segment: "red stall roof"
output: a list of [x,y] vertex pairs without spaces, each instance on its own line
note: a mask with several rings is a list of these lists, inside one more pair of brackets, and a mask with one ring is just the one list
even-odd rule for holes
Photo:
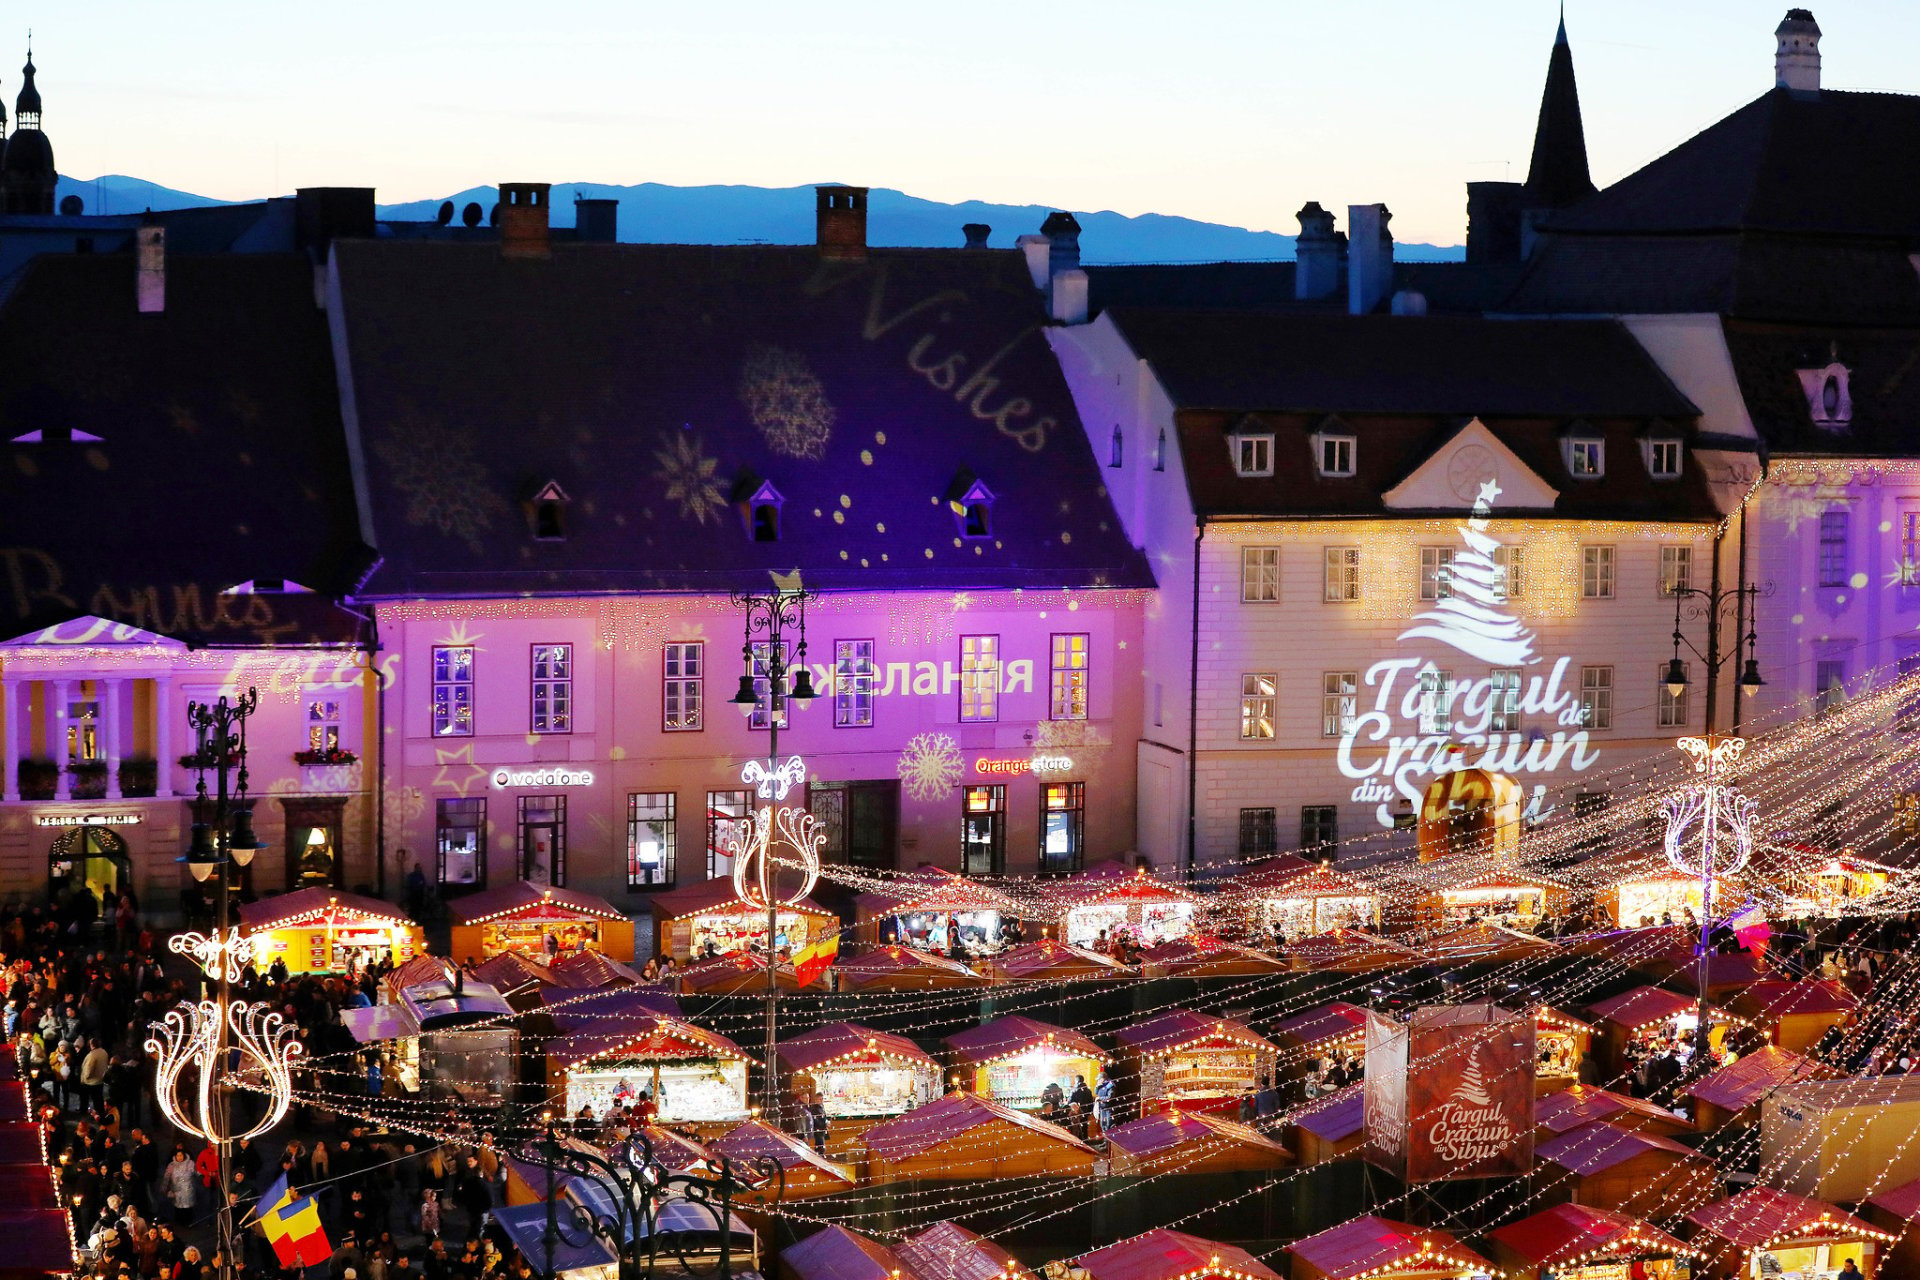
[[296,924],[322,924],[328,919],[351,921],[373,920],[399,925],[410,925],[414,922],[400,907],[382,900],[325,886],[297,890],[239,905],[238,914],[243,934],[264,931]]
[[1606,1021],[1630,1030],[1694,1013],[1697,1008],[1697,998],[1651,985],[1638,987],[1587,1006],[1587,1013],[1596,1022]]
[[1377,892],[1370,884],[1325,864],[1287,853],[1251,866],[1225,881],[1223,887],[1232,892],[1258,899],[1295,899],[1315,897],[1357,897],[1373,895]]
[[478,964],[468,971],[471,977],[493,987],[504,995],[514,993],[533,986],[552,988],[565,985],[563,980],[549,968],[515,952],[502,952]]
[[1209,970],[1219,970],[1224,974],[1240,976],[1284,970],[1288,964],[1276,955],[1214,937],[1190,936],[1167,941],[1145,950],[1140,954],[1144,965],[1170,976]]
[[954,1222],[943,1221],[902,1239],[894,1249],[920,1280],[1033,1280],[1033,1273],[1022,1266],[1001,1246]]
[[1869,1198],[1867,1204],[1883,1209],[1906,1222],[1920,1215],[1920,1178],[1889,1190],[1883,1191]]
[[539,885],[524,881],[517,882],[456,898],[448,904],[449,919],[457,926],[526,915],[551,916],[561,919],[571,916],[616,921],[626,920],[627,916],[606,899],[580,890]]
[[875,1155],[888,1160],[899,1160],[918,1155],[982,1126],[1000,1120],[1023,1127],[1044,1138],[1092,1152],[1092,1148],[1062,1128],[974,1094],[955,1093],[944,1096],[927,1105],[871,1127],[861,1135],[861,1142]]
[[1752,983],[1737,995],[1734,1002],[1742,1012],[1757,1020],[1768,1021],[1791,1015],[1851,1012],[1860,1002],[1842,983],[1821,979],[1768,979]]
[[854,898],[857,905],[872,915],[930,912],[994,911],[1010,917],[1025,917],[1024,908],[1015,899],[998,889],[949,870],[928,866],[900,875],[885,888],[861,893]]
[[812,1070],[833,1061],[843,1059],[857,1062],[904,1061],[938,1070],[938,1062],[910,1039],[853,1023],[839,1022],[824,1025],[779,1043],[777,1057],[795,1070]]
[[[1781,975],[1760,956],[1750,952],[1740,951],[1728,954],[1715,953],[1707,960],[1709,986],[1747,985],[1765,979],[1778,979]],[[1672,948],[1661,958],[1677,972],[1691,978],[1697,971],[1696,955],[1693,944],[1684,944]]]
[[1068,877],[1058,886],[1057,895],[1069,909],[1116,901],[1165,902],[1197,902],[1197,896],[1184,888],[1155,878],[1145,867],[1133,866],[1110,858]]
[[43,1165],[43,1148],[38,1124],[25,1120],[0,1121],[0,1165]]
[[957,960],[896,944],[849,959],[840,959],[836,963],[842,982],[858,987],[883,982],[912,986],[916,979],[924,979],[928,985],[964,985],[975,982],[984,984],[988,979]]
[[[32,1119],[31,1104],[26,1083],[18,1080],[0,1080],[0,1121],[22,1121]],[[0,1053],[3,1057],[12,1057],[12,1053]]]
[[1284,1155],[1290,1154],[1282,1144],[1251,1126],[1227,1119],[1218,1113],[1169,1110],[1108,1129],[1105,1134],[1110,1143],[1138,1159],[1158,1155],[1190,1143],[1209,1142],[1215,1145],[1236,1145],[1257,1147]]
[[[744,902],[737,896],[732,876],[720,876],[651,895],[651,905],[669,919],[677,919],[703,913],[756,913],[764,920],[765,908]],[[809,897],[781,909],[824,917],[833,915]]]
[[639,971],[628,965],[596,951],[576,949],[556,961],[551,967],[552,971],[565,985],[583,989],[592,989],[615,985],[641,985],[643,980]]
[[1354,1083],[1314,1101],[1295,1114],[1294,1125],[1326,1141],[1337,1142],[1360,1132],[1365,1124],[1364,1081]]
[[1833,1073],[1824,1065],[1794,1052],[1770,1045],[1744,1056],[1697,1081],[1686,1090],[1687,1095],[1729,1111],[1739,1111],[1760,1101],[1776,1089],[1799,1080],[1828,1077]]
[[1021,1015],[1007,1015],[947,1037],[945,1042],[964,1064],[980,1066],[1036,1048],[1048,1045],[1062,1053],[1106,1062],[1112,1058],[1094,1042],[1080,1031],[1041,1022]]
[[67,1214],[65,1210],[32,1210],[0,1215],[0,1240],[4,1240],[4,1253],[0,1255],[0,1276],[21,1277],[74,1273],[83,1269],[76,1265]]
[[896,1276],[918,1279],[911,1268],[891,1249],[870,1238],[833,1224],[787,1248],[779,1254],[783,1269],[797,1280],[895,1280]]
[[1687,1148],[1664,1137],[1596,1122],[1559,1135],[1535,1147],[1537,1159],[1552,1163],[1580,1177],[1602,1172],[1632,1158],[1653,1152],[1664,1152],[1680,1159],[1690,1158],[1693,1153]]
[[541,991],[541,999],[554,1026],[563,1033],[608,1029],[608,1019],[660,1014],[675,1019],[683,1019],[680,1003],[674,996],[656,987],[630,986],[591,991],[561,987]]
[[1784,1240],[1814,1238],[1843,1238],[1891,1241],[1897,1237],[1849,1214],[1835,1205],[1767,1187],[1755,1187],[1730,1199],[1707,1204],[1688,1214],[1686,1219],[1708,1233],[1748,1250]]
[[1276,1273],[1241,1248],[1163,1228],[1158,1228],[1081,1256],[1076,1263],[1093,1280],[1197,1280],[1219,1276],[1250,1277],[1260,1280],[1280,1280]]
[[1339,929],[1330,933],[1290,940],[1282,952],[1295,967],[1314,970],[1355,972],[1393,966],[1423,963],[1420,953],[1397,942],[1362,931]]
[[853,1181],[847,1170],[834,1164],[798,1138],[757,1119],[747,1120],[707,1146],[714,1154],[741,1163],[747,1171],[752,1172],[756,1160],[770,1160],[787,1172],[789,1184],[825,1178],[851,1186]]
[[1598,1087],[1577,1084],[1541,1097],[1536,1101],[1536,1123],[1557,1134],[1565,1133],[1591,1123],[1619,1118],[1628,1122],[1636,1118],[1676,1123],[1681,1121],[1675,1114],[1650,1102]]
[[594,1030],[581,1030],[547,1041],[546,1053],[571,1067],[599,1059],[615,1057],[643,1060],[678,1060],[692,1058],[745,1059],[748,1055],[727,1037],[684,1021],[656,1013],[637,1012],[629,1017],[602,1019]]
[[1052,939],[1044,939],[1016,947],[989,957],[987,963],[994,975],[1004,981],[1015,981],[1035,977],[1074,974],[1086,976],[1121,976],[1130,972],[1125,965],[1104,954]]
[[1210,1015],[1186,1009],[1174,1009],[1116,1032],[1116,1037],[1124,1046],[1145,1056],[1161,1056],[1184,1048],[1214,1045],[1249,1048],[1259,1051],[1278,1052],[1278,1047],[1243,1023],[1220,1015]]
[[1550,1267],[1579,1264],[1579,1260],[1597,1257],[1624,1259],[1648,1256],[1690,1256],[1696,1253],[1681,1240],[1639,1219],[1614,1210],[1566,1203],[1490,1231],[1489,1238],[1506,1246],[1535,1266]]
[[1366,1010],[1345,1001],[1335,1001],[1308,1010],[1277,1022],[1274,1026],[1276,1034],[1288,1036],[1305,1045],[1310,1045],[1364,1033],[1366,1022]]
[[1454,1266],[1477,1271],[1494,1271],[1493,1264],[1459,1243],[1451,1233],[1441,1229],[1420,1227],[1369,1214],[1296,1242],[1289,1251],[1318,1268],[1328,1280],[1342,1280],[1385,1269],[1443,1269]]

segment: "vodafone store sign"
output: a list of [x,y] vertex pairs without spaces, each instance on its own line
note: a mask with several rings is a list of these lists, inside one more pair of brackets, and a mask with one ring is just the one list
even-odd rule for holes
[[596,779],[592,771],[561,768],[545,768],[525,770],[503,768],[496,768],[491,775],[491,787],[496,790],[525,787],[558,788],[591,786]]

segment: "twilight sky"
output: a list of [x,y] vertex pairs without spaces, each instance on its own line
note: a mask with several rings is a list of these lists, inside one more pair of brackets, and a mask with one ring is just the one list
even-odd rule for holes
[[[499,179],[782,186],[828,180],[899,188],[923,197],[1043,203],[1080,211],[1160,212],[1292,233],[1299,205],[1387,201],[1400,241],[1461,242],[1465,180],[1523,176],[1557,12],[1551,0],[1314,0],[1027,0],[666,3],[662,0],[262,3],[257,0],[103,0],[13,11],[33,31],[46,123],[63,174],[127,173],[214,197],[249,198],[308,184],[375,185],[383,201],[431,197]],[[1595,179],[1603,187],[1772,85],[1772,34],[1783,0],[1570,0],[1568,17]],[[1920,5],[1908,0],[1826,0],[1817,5],[1827,86],[1920,92]],[[20,83],[15,53],[0,57],[0,95],[10,111]]]

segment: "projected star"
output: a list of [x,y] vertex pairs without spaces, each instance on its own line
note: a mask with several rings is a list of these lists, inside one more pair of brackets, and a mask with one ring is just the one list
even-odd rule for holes
[[[432,786],[436,790],[446,786],[464,798],[473,784],[489,777],[489,772],[485,767],[477,765],[473,759],[473,745],[469,743],[459,748],[451,749],[435,748],[436,763],[440,766]],[[464,770],[464,776],[455,776],[458,770]]]
[[1491,506],[1494,500],[1501,492],[1496,479],[1490,478],[1482,482],[1475,505],[1483,504]]

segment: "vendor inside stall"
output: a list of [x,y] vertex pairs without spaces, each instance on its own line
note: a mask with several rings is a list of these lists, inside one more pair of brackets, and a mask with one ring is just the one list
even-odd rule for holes
[[256,942],[254,966],[263,972],[279,959],[292,974],[358,972],[379,961],[402,965],[424,949],[424,932],[397,905],[328,887],[314,887],[243,904],[239,907],[240,933]]
[[[1605,1075],[1631,1074],[1636,1079],[1638,1096],[1648,1096],[1649,1085],[1671,1084],[1677,1070],[1691,1071],[1697,1022],[1697,998],[1660,987],[1642,986],[1589,1006],[1586,1010],[1601,1041],[1595,1054]],[[1717,1008],[1712,1015],[1711,1047],[1717,1063],[1731,1025],[1745,1025],[1745,1020]]]
[[861,942],[871,946],[902,945],[933,953],[963,958],[992,954],[1019,940],[1020,904],[1003,892],[941,868],[925,867],[897,878],[884,888],[856,896],[857,932]]
[[1577,1082],[1580,1065],[1589,1052],[1592,1030],[1588,1024],[1556,1009],[1543,1005],[1536,1010],[1536,1045],[1538,1056],[1536,1071],[1536,1089],[1543,1093],[1566,1087]]
[[1273,1079],[1280,1048],[1237,1020],[1178,1008],[1117,1032],[1131,1076],[1138,1081],[1139,1115],[1150,1116],[1169,1109],[1210,1111],[1236,1109],[1242,1100]]
[[1117,861],[1107,861],[1070,878],[1060,892],[1064,905],[1060,919],[1060,933],[1068,943],[1103,951],[1120,939],[1142,948],[1193,934],[1198,906],[1197,896],[1179,887],[1157,880],[1143,867],[1129,867]]
[[1828,1203],[1765,1187],[1756,1187],[1727,1200],[1715,1201],[1689,1213],[1686,1219],[1699,1230],[1694,1243],[1728,1246],[1708,1249],[1708,1274],[1735,1277],[1797,1276],[1804,1280],[1837,1280],[1850,1262],[1868,1280],[1877,1275],[1882,1253],[1897,1237]]
[[838,1151],[842,1139],[874,1120],[899,1115],[930,1103],[941,1091],[942,1072],[938,1061],[908,1038],[849,1023],[831,1023],[783,1041],[778,1048],[786,1115],[817,1104],[827,1119],[830,1148]]
[[448,905],[452,923],[452,949],[455,959],[482,961],[511,952],[550,966],[560,957],[579,950],[595,951],[625,962],[634,959],[633,922],[607,900],[581,891],[521,881],[456,899]]
[[1225,896],[1245,918],[1249,939],[1257,944],[1283,944],[1286,940],[1328,933],[1336,929],[1372,929],[1380,920],[1380,898],[1370,885],[1325,864],[1287,853],[1249,869],[1225,883]]
[[[956,1081],[965,1090],[1017,1109],[1065,1118],[1080,1087],[1095,1091],[1110,1057],[1081,1032],[1011,1014],[946,1038],[957,1066]],[[1082,1099],[1083,1112],[1090,1110]]]
[[[652,896],[656,941],[660,952],[680,962],[766,949],[767,911],[739,898],[731,877],[719,877]],[[808,897],[777,912],[775,947],[780,958],[789,959],[818,937],[840,927],[838,918]]]
[[578,1117],[589,1107],[593,1117],[604,1117],[616,1106],[649,1108],[658,1124],[733,1124],[747,1116],[747,1055],[727,1037],[665,1015],[635,1013],[604,1029],[576,1032],[548,1043],[549,1081],[563,1100],[567,1116]]
[[1545,917],[1563,911],[1568,891],[1556,882],[1511,871],[1495,871],[1438,890],[1432,906],[1437,906],[1437,926],[1448,929],[1475,922],[1488,922],[1523,931],[1533,931]]

